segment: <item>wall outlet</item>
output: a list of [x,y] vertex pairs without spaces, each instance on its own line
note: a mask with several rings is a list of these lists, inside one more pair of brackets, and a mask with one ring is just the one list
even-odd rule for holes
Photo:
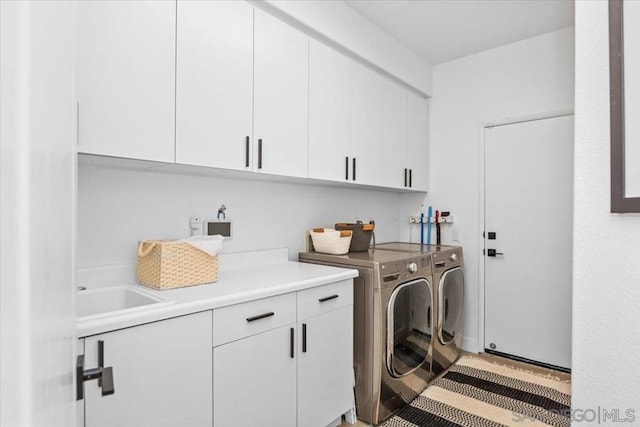
[[192,216],[190,219],[189,223],[190,227],[190,235],[192,236],[201,235],[202,231],[202,221],[200,217],[196,216]]
[[452,230],[452,241],[457,242],[461,241],[460,240],[459,236],[459,232],[457,228],[453,227]]

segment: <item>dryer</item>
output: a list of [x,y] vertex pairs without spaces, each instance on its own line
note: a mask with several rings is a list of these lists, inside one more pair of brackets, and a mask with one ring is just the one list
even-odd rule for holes
[[425,245],[397,242],[377,244],[377,249],[411,253],[429,254],[432,262],[432,298],[434,302],[435,318],[435,332],[437,336],[433,341],[432,373],[436,376],[446,370],[457,360],[461,353],[461,344],[463,329],[464,282],[463,265],[463,252],[461,247],[438,245]]
[[442,247],[440,251],[436,251],[432,255],[434,299],[436,303],[436,323],[437,339],[434,339],[432,370],[436,376],[450,367],[460,357],[463,325],[464,282],[462,248],[458,247]]

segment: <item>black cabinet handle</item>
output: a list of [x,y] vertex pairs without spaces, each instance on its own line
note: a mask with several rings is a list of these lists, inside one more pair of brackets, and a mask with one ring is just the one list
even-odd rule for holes
[[84,397],[84,355],[78,355],[76,363],[76,400],[82,400]]
[[101,377],[102,385],[101,384],[102,392],[102,396],[111,395],[115,393],[113,377],[113,371],[112,367],[102,368],[102,373]]
[[412,188],[412,169],[409,169],[409,187]]
[[247,167],[247,169],[250,165],[250,137],[248,136],[246,136],[245,145],[246,143],[245,158],[245,167]]
[[262,167],[262,139],[258,139],[258,169],[261,169]]
[[294,328],[290,328],[290,358],[294,358],[295,357],[294,348],[294,336],[295,332]]
[[302,325],[302,331],[303,335],[302,340],[302,352],[305,353],[307,352],[307,325],[308,324],[304,323]]
[[266,313],[254,316],[247,318],[246,319],[247,322],[251,322],[262,319],[274,316],[275,313],[273,312],[269,312],[267,313]]
[[353,181],[356,181],[356,159],[354,156],[353,160],[352,169],[352,173]]
[[84,367],[84,355],[78,355],[76,362],[76,399],[81,401],[84,397],[84,382],[96,379],[98,380],[98,384],[101,388],[101,392],[102,396],[113,395],[115,392],[112,367],[104,367],[104,341],[100,340],[98,342],[98,367],[96,368],[85,370]]
[[347,180],[348,182],[349,176],[349,157],[345,157],[345,180]]
[[340,296],[337,294],[321,298],[318,300],[320,303],[335,299],[336,299]]
[[404,187],[407,187],[407,174],[408,170],[406,167],[404,170]]
[[[98,368],[103,368],[104,366],[104,341],[102,340],[98,340]],[[101,388],[102,384],[102,377],[98,378],[98,384]]]

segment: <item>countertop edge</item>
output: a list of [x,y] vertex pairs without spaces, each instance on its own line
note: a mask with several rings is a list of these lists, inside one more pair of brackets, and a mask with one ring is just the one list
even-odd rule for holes
[[76,321],[76,338],[80,339],[100,334],[183,316],[216,309],[228,306],[299,291],[354,278],[358,276],[358,271],[354,269],[343,269],[344,271],[325,274],[314,277],[254,289],[247,291],[245,290],[210,298],[183,302],[167,301],[156,307],[138,311],[95,319],[81,320]]

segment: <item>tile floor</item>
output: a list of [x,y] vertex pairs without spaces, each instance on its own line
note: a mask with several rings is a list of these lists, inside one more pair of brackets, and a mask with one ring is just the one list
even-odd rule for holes
[[[486,360],[513,367],[527,370],[545,375],[550,374],[557,377],[561,380],[570,380],[571,376],[570,374],[554,370],[533,365],[523,362],[521,362],[498,356],[492,355],[485,353],[481,354],[465,353],[463,354],[467,354],[482,358]],[[343,421],[340,427],[368,427],[372,425],[359,420],[353,425]]]

